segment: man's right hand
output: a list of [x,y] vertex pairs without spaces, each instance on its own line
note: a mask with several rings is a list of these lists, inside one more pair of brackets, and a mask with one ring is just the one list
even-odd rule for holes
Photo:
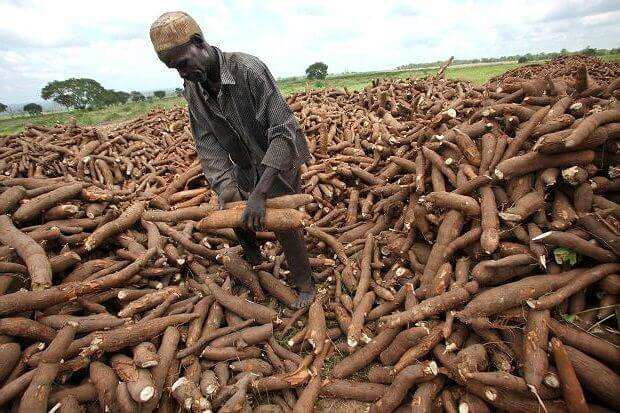
[[238,201],[242,200],[241,196],[238,189],[234,186],[229,186],[222,191],[218,196],[218,204],[220,209],[224,209],[225,205],[230,202]]

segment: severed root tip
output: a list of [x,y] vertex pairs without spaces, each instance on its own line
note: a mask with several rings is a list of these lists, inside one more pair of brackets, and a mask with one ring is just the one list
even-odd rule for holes
[[218,390],[218,386],[211,384],[212,385],[208,385],[205,389],[206,393],[210,395],[214,393]]
[[535,302],[532,300],[526,300],[526,303],[530,308],[535,309],[536,305],[535,307]]
[[537,241],[542,240],[547,237],[552,233],[551,231],[547,231],[533,238],[532,237],[532,241]]
[[425,371],[434,375],[437,375],[439,371],[439,369],[437,364],[435,361],[431,361]]
[[455,343],[451,343],[445,346],[444,354],[445,353],[452,352],[458,349],[458,347]]
[[354,348],[357,346],[358,342],[357,340],[351,339],[347,339],[347,345],[348,343],[349,347]]
[[504,175],[502,171],[496,168],[494,171],[494,174],[497,179],[502,180],[504,177]]
[[459,411],[459,413],[469,413],[469,406],[467,403],[463,402],[461,402],[458,407]]
[[61,403],[60,402],[56,404],[49,410],[49,412],[47,413],[54,413],[58,411],[61,407]]
[[142,402],[146,402],[150,400],[154,395],[155,394],[155,390],[153,386],[145,386],[140,392],[139,397]]
[[522,221],[522,219],[521,215],[505,212],[501,212],[498,214],[504,221],[513,222],[518,222]]
[[484,392],[485,397],[490,401],[493,401],[497,399],[497,392],[495,389],[491,388],[487,388]]
[[559,388],[560,384],[559,380],[555,374],[547,374],[544,378],[544,383],[548,386],[555,389]]

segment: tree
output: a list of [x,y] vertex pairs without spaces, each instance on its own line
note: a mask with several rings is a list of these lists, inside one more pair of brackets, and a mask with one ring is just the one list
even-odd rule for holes
[[7,111],[8,108],[6,104],[0,103],[0,113]]
[[23,108],[23,111],[27,112],[29,115],[33,116],[42,113],[42,106],[38,104],[34,103],[28,103],[30,104],[26,104]]
[[176,96],[182,96],[183,90],[182,88],[175,88],[175,92]]
[[140,92],[136,91],[131,91],[130,94],[131,100],[135,102],[144,101],[146,100],[145,96]]
[[106,93],[106,89],[96,81],[92,79],[80,78],[71,78],[63,81],[54,81],[47,84],[41,91],[41,97],[46,100],[50,98],[61,105],[78,109],[85,109],[91,107],[100,105]]
[[588,46],[580,52],[583,54],[589,56],[595,56],[597,53],[597,49],[590,47],[592,46]]
[[519,56],[517,62],[520,63],[526,63],[528,60],[526,56]]
[[327,75],[327,71],[328,67],[325,63],[321,62],[317,62],[310,65],[306,70],[306,77],[309,79],[324,79]]
[[125,103],[129,100],[130,94],[126,92],[120,91],[110,90],[106,90],[99,102],[96,106],[102,107],[117,104],[121,104]]
[[565,48],[563,48],[560,52],[561,55],[568,55],[569,53],[567,49]]
[[161,90],[156,90],[158,91],[154,91],[154,93],[153,93],[156,98],[160,98],[160,99],[165,97],[166,93],[165,91]]

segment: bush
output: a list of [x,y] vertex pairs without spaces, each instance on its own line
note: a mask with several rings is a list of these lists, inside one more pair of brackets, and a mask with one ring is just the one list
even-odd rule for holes
[[23,108],[23,111],[28,113],[28,114],[32,116],[37,115],[42,113],[42,106],[38,104],[34,103],[28,103],[30,104],[26,104]]
[[154,93],[153,93],[156,98],[160,98],[160,99],[165,97],[166,96],[166,92],[161,90],[157,90],[159,91],[154,91]]
[[317,62],[310,65],[306,70],[306,77],[309,79],[325,79],[327,75],[327,71],[328,67],[325,63],[321,62]]
[[8,108],[6,104],[0,103],[0,113],[7,111]]
[[132,91],[131,93],[130,91],[131,100],[135,102],[145,101],[146,99],[144,95],[140,92],[136,91]]
[[517,61],[519,63],[526,63],[528,61],[527,57],[523,56],[520,56]]

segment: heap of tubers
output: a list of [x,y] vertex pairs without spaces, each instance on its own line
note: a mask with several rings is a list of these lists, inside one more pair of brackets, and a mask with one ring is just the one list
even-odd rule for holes
[[[572,55],[540,65],[520,67],[482,86],[444,78],[445,64],[437,75],[421,79],[378,79],[360,91],[310,90],[288,96],[314,157],[302,170],[302,193],[268,200],[265,230],[256,235],[262,243],[263,262],[253,268],[242,260],[232,227],[240,225],[243,201],[220,207],[204,179],[183,109],[159,110],[107,132],[77,125],[29,126],[23,134],[0,137],[0,411],[23,412],[311,412],[333,398],[357,400],[374,412],[535,412],[603,412],[620,410],[620,339],[618,328],[620,285],[620,64]],[[309,308],[293,309],[296,296],[288,284],[289,270],[273,230],[305,229],[318,295]]]

